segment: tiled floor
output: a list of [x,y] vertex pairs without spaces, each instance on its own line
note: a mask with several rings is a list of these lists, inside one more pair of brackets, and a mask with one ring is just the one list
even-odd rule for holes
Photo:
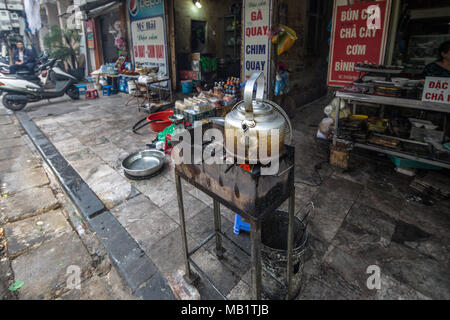
[[[129,288],[124,284],[115,268],[111,264],[106,251],[100,248],[100,244],[93,234],[76,219],[72,219],[72,208],[64,194],[55,181],[55,177],[49,173],[49,169],[37,155],[37,151],[14,115],[0,104],[0,135],[2,139],[0,146],[0,300],[22,299],[20,300],[53,299],[136,299]],[[79,275],[79,286],[69,286],[68,275],[76,269]],[[49,120],[45,126],[50,130],[58,130],[59,124]],[[10,286],[16,283],[23,283],[19,289],[13,291]],[[60,148],[70,149],[74,144],[62,144]]]
[[[327,145],[315,139],[317,125],[323,116],[323,107],[326,101],[320,101],[299,109],[293,122],[296,153],[296,210],[300,216],[302,207],[312,200],[315,205],[315,211],[309,222],[310,242],[305,265],[303,283],[298,299],[450,299],[450,275],[447,270],[450,263],[450,201],[443,201],[427,206],[410,200],[411,190],[408,186],[412,179],[395,173],[393,166],[385,157],[366,152],[352,152],[350,169],[344,172],[327,165],[328,151]],[[144,128],[137,134],[132,133],[131,126],[146,114],[137,112],[137,106],[124,106],[125,98],[117,95],[88,101],[82,100],[73,103],[65,99],[55,100],[53,104],[37,103],[27,108],[27,112],[139,244],[165,275],[170,275],[183,266],[177,203],[172,167],[168,161],[163,173],[149,180],[133,181],[126,179],[120,169],[120,162],[127,154],[146,147],[157,136],[148,128]],[[214,241],[212,240],[192,258],[214,281],[223,294],[234,299],[249,298],[249,256],[243,251],[224,242],[228,249],[222,261],[217,260],[214,253]],[[212,199],[183,182],[189,246],[193,247],[212,231]],[[249,234],[234,235],[232,229],[234,213],[222,208],[222,229],[248,252],[249,248]],[[367,288],[367,268],[371,265],[379,266],[381,274],[381,289],[375,290]],[[220,298],[208,284],[202,280],[198,287],[203,299]]]

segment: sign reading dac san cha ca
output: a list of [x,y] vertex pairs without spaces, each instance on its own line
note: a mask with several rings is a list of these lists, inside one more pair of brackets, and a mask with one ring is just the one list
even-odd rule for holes
[[423,93],[422,97],[422,101],[434,102],[450,104],[450,78],[436,77],[427,77],[425,81]]

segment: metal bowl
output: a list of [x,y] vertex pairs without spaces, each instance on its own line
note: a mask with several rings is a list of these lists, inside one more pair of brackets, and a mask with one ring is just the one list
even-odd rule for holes
[[143,177],[151,175],[157,172],[162,168],[164,164],[165,156],[164,152],[157,150],[153,149],[149,149],[136,152],[131,154],[122,161],[122,167],[125,173],[132,176],[139,177]]

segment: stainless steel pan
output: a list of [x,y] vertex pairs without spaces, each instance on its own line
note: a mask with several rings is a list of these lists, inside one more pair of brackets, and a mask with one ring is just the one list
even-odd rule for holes
[[151,149],[136,152],[131,154],[122,161],[122,167],[125,173],[132,176],[137,177],[143,177],[151,175],[159,171],[163,167],[165,158],[165,154],[159,150]]

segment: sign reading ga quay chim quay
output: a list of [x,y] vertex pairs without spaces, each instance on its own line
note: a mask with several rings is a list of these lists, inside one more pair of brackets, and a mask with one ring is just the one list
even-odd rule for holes
[[450,78],[436,77],[426,77],[424,87],[422,98],[422,101],[434,102],[450,104]]
[[391,4],[391,0],[386,0],[367,2],[350,5],[339,5],[343,0],[335,0],[333,12],[329,62],[328,73],[328,86],[338,87],[347,85],[358,79],[359,73],[354,69],[357,63],[383,64],[384,59]]
[[271,26],[271,0],[243,0],[244,16],[243,39],[244,39],[243,52],[243,74],[245,81],[255,72],[263,72],[265,81],[265,94],[267,97],[268,89],[268,81],[270,66],[271,42],[268,36]]
[[[127,0],[128,11],[131,25],[132,51],[135,65],[140,64],[147,67],[159,67],[159,72],[168,77],[168,67],[167,50],[166,31],[164,13],[164,0]],[[154,86],[159,86],[163,88],[168,88],[168,82],[163,82]]]

